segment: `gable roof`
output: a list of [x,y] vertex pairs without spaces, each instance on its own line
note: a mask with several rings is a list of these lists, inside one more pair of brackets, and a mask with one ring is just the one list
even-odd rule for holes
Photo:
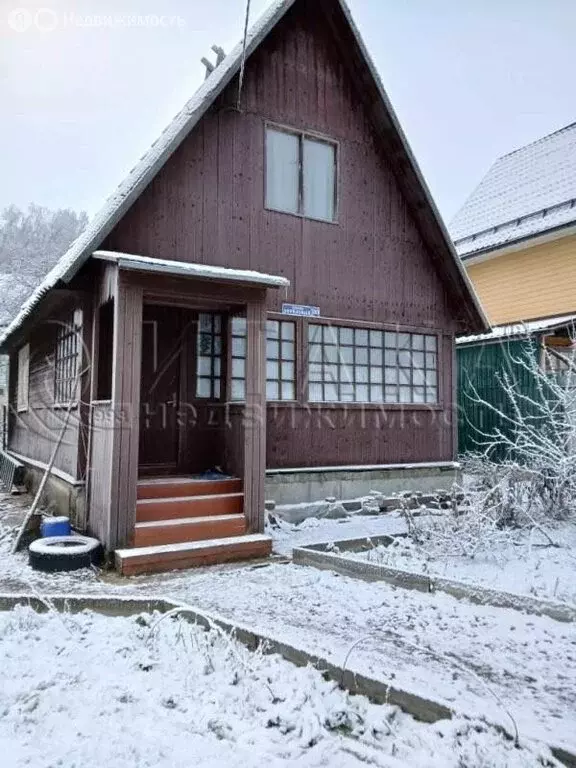
[[459,254],[464,258],[543,234],[550,231],[576,224],[576,123],[573,123],[498,159],[450,223],[450,231]]
[[[76,241],[71,246],[28,299],[0,338],[0,350],[19,328],[46,294],[61,282],[69,282],[91,256],[180,145],[241,68],[243,53],[242,41],[219,64],[130,172]],[[376,89],[379,98],[373,100],[374,119],[378,120],[383,140],[387,141],[391,159],[395,164],[395,171],[416,219],[426,232],[426,240],[432,255],[441,262],[457,293],[459,307],[466,319],[469,330],[485,330],[489,324],[470,280],[454,250],[452,243],[384,89],[379,76],[344,0],[315,0],[333,13],[338,8],[343,15],[353,36],[356,50],[348,53],[356,56],[366,73],[358,87]],[[245,53],[247,59],[298,0],[274,0],[247,33]]]

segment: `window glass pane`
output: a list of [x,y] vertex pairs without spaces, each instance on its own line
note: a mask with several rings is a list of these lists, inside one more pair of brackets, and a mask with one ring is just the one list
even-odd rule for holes
[[332,365],[324,364],[324,377],[325,381],[334,382],[338,381],[338,372],[339,368],[338,365]]
[[398,354],[399,365],[402,367],[411,367],[411,353],[408,351],[400,351]]
[[303,211],[305,215],[310,217],[330,220],[334,220],[335,180],[335,146],[331,144],[304,138],[303,143]]
[[383,402],[383,387],[380,385],[370,385],[370,402]]
[[237,357],[246,357],[246,339],[239,337],[232,337],[232,356]]
[[437,341],[436,336],[427,335],[425,338],[426,350],[431,352],[435,352],[436,350]]
[[221,378],[217,378],[213,380],[213,397],[216,398],[220,398],[221,396]]
[[398,374],[399,372],[399,383],[402,385],[409,385],[411,382],[411,371],[406,369],[399,369]]
[[413,392],[413,403],[421,403],[425,402],[425,392],[424,387],[414,387]]
[[233,335],[237,335],[242,336],[246,335],[246,318],[242,317],[232,317],[232,331]]
[[334,402],[338,400],[338,389],[336,384],[326,383],[324,388],[325,394],[325,401],[330,402]]
[[319,363],[311,363],[309,366],[309,377],[310,381],[322,381],[322,365]]
[[367,385],[363,384],[357,384],[356,387],[356,402],[369,402],[369,389]]
[[340,344],[345,345],[352,345],[354,342],[354,333],[352,328],[344,328],[344,327],[340,329],[339,338]]
[[367,365],[368,363],[368,348],[359,347],[361,348],[356,348],[356,352],[355,359],[356,364]]
[[199,336],[198,350],[198,354],[203,355],[210,355],[212,351],[212,336],[208,334],[202,333]]
[[325,362],[330,363],[337,363],[339,360],[338,347],[334,346],[326,346],[324,349],[324,354],[323,358]]
[[358,382],[364,383],[368,382],[368,367],[363,367],[355,366],[355,380]]
[[425,372],[422,370],[414,370],[413,373],[413,381],[414,385],[424,385],[425,383]]
[[385,348],[395,349],[397,345],[397,334],[392,332],[385,332],[384,337],[385,335]]
[[385,402],[398,402],[398,388],[393,386],[385,386]]
[[210,376],[212,371],[211,372],[211,367],[212,359],[209,357],[198,357],[198,375],[203,376]]
[[266,366],[266,375],[268,380],[275,379],[280,379],[279,362],[274,360],[272,361],[267,361]]
[[203,313],[199,313],[199,327],[201,332],[205,332],[211,335],[212,329],[212,315]]
[[266,355],[267,359],[277,359],[279,356],[279,345],[277,341],[271,340],[266,341]]
[[308,324],[308,338],[310,342],[321,342],[322,338],[322,326],[312,324]]
[[398,380],[398,372],[397,368],[393,368],[387,367],[385,370],[385,382],[388,384],[396,384]]
[[427,371],[426,374],[426,384],[430,386],[436,386],[437,382],[437,376],[436,371]]
[[279,383],[275,382],[267,381],[266,388],[266,396],[267,400],[279,400]]
[[419,334],[414,334],[412,337],[412,348],[415,350],[424,350],[424,336]]
[[293,322],[281,322],[281,335],[283,340],[294,340],[295,336],[295,326]]
[[282,341],[281,346],[282,358],[288,360],[294,360],[294,342],[290,341]]
[[412,363],[413,367],[418,368],[424,368],[424,352],[412,352]]
[[245,360],[240,358],[233,358],[232,361],[232,378],[245,378],[246,364]]
[[266,132],[266,199],[267,207],[281,211],[297,213],[299,197],[298,191],[299,183],[299,137],[293,134],[268,128]]
[[400,395],[399,401],[402,403],[411,403],[411,391],[410,387],[401,386],[399,389]]
[[282,392],[281,396],[282,400],[295,400],[295,386],[293,382],[282,381]]
[[231,386],[231,396],[232,400],[244,400],[245,396],[245,381],[242,379],[233,379]]
[[341,385],[340,393],[341,395],[341,401],[348,402],[354,402],[355,396],[355,391],[354,384],[350,383],[346,383]]
[[432,368],[432,369],[436,368],[436,355],[432,353],[426,353],[426,367],[428,368]]
[[323,326],[323,343],[326,345],[338,345],[338,328],[334,328],[330,326]]
[[388,365],[395,366],[397,363],[397,352],[392,350],[385,350],[385,364]]
[[310,383],[309,388],[309,400],[312,402],[319,402],[323,400],[323,385],[315,383]]
[[342,382],[351,383],[354,381],[353,372],[353,366],[340,366],[340,377]]
[[383,371],[381,367],[370,367],[370,382],[374,384],[381,383],[383,376]]
[[340,347],[340,361],[345,364],[353,363],[354,359],[354,347]]
[[370,331],[369,337],[370,347],[376,347],[381,348],[383,340],[383,335],[381,331]]
[[383,358],[382,349],[380,348],[372,348],[370,351],[370,361],[371,365],[382,365]]
[[322,362],[322,346],[318,344],[309,344],[309,358],[310,362]]
[[210,378],[197,378],[197,396],[201,398],[210,398],[212,393],[211,380]]
[[437,388],[427,387],[426,390],[426,401],[430,403],[436,403],[438,400],[437,392]]
[[294,363],[290,362],[282,362],[281,371],[281,378],[284,380],[295,381],[295,372]]
[[404,333],[398,333],[398,345],[399,349],[410,349],[410,334]]
[[267,339],[278,339],[280,331],[280,323],[277,321],[273,321],[269,320],[266,325]]
[[368,346],[368,330],[361,330],[357,329],[355,332],[355,344],[358,346]]

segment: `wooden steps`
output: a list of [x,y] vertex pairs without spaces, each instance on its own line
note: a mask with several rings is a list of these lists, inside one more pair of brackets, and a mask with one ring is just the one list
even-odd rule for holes
[[242,536],[191,542],[118,550],[115,553],[116,566],[120,573],[127,576],[145,573],[153,573],[173,570],[269,556],[271,551],[271,537],[260,534]]
[[137,512],[136,519],[138,523],[161,520],[168,520],[180,517],[184,518],[193,517],[203,517],[211,515],[224,515],[243,514],[243,493],[226,493],[220,494],[159,498],[142,499],[137,501]]
[[220,480],[207,480],[188,478],[169,478],[139,480],[137,487],[137,500],[154,499],[165,499],[171,497],[182,497],[233,494],[243,493],[242,482],[239,478],[227,478]]
[[229,515],[213,515],[205,517],[188,517],[169,520],[165,519],[146,522],[136,524],[134,542],[135,547],[142,547],[192,541],[239,536],[246,532],[246,520],[244,514],[233,514]]
[[193,477],[165,478],[139,480],[137,490],[136,519],[132,548],[115,551],[116,565],[121,574],[130,575],[207,565],[257,557],[267,557],[271,551],[271,538],[260,534],[246,535],[247,523],[243,507],[244,502],[242,482],[239,478],[208,479]]

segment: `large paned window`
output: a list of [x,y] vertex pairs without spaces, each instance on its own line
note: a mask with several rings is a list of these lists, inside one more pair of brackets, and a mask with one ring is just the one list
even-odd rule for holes
[[266,206],[271,209],[305,216],[311,218],[330,221],[335,219],[337,194],[336,147],[334,143],[316,138],[303,133],[294,132],[268,127],[266,131]]
[[438,381],[437,336],[430,334],[419,334],[355,328],[350,327],[309,324],[309,354],[308,358],[309,400],[313,402],[406,403],[438,403]]
[[222,319],[219,314],[211,313],[200,313],[198,317],[197,348],[196,396],[200,399],[219,399],[221,395],[222,335]]
[[[294,400],[296,396],[295,353],[296,348],[295,339],[295,323],[291,321],[268,320],[266,326],[266,396],[268,401],[287,401]],[[241,317],[234,317],[232,321],[231,340],[231,400],[245,400],[246,364],[246,319]]]
[[19,349],[18,354],[17,385],[17,412],[28,410],[29,394],[29,370],[30,348],[29,344],[26,344]]
[[82,311],[76,311],[69,322],[59,323],[57,331],[54,371],[54,403],[61,405],[75,401],[78,395],[78,384],[80,341],[82,318]]

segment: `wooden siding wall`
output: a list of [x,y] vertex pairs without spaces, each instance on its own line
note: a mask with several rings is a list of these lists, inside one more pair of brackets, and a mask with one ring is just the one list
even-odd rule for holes
[[[455,449],[452,426],[452,335],[456,328],[457,308],[451,306],[445,282],[437,269],[398,186],[390,161],[379,148],[371,121],[345,63],[345,47],[339,50],[315,0],[299,0],[247,63],[241,113],[234,109],[238,84],[234,80],[105,241],[104,248],[155,257],[265,271],[286,276],[291,282],[289,290],[269,291],[267,309],[278,312],[283,301],[320,306],[322,317],[442,330],[446,334],[441,357],[443,407],[437,410],[386,410],[378,420],[370,410],[362,417],[350,408],[328,407],[321,418],[311,417],[306,406],[287,411],[268,407],[268,467],[397,462],[452,459]],[[320,133],[338,141],[339,202],[337,223],[325,223],[264,209],[264,138],[266,121]],[[295,426],[286,430],[286,418]]]
[[[66,416],[66,408],[54,408],[54,364],[57,332],[60,322],[69,322],[76,305],[72,304],[51,314],[35,327],[26,340],[30,345],[29,386],[29,405],[26,411],[17,413],[16,385],[18,362],[18,349],[14,349],[10,356],[10,421],[8,449],[33,460],[47,464],[51,457],[55,441],[61,430]],[[80,419],[81,409],[75,407],[72,412],[53,466],[76,480],[83,479],[81,461],[79,466]]]
[[112,482],[111,463],[110,458],[113,452],[114,416],[112,402],[93,403],[91,407],[90,486],[90,505],[88,523],[89,532],[102,542],[106,542],[109,535]]
[[557,315],[566,315],[576,312],[576,234],[543,244],[526,248],[469,265],[467,269],[491,322],[496,325],[542,318]]

